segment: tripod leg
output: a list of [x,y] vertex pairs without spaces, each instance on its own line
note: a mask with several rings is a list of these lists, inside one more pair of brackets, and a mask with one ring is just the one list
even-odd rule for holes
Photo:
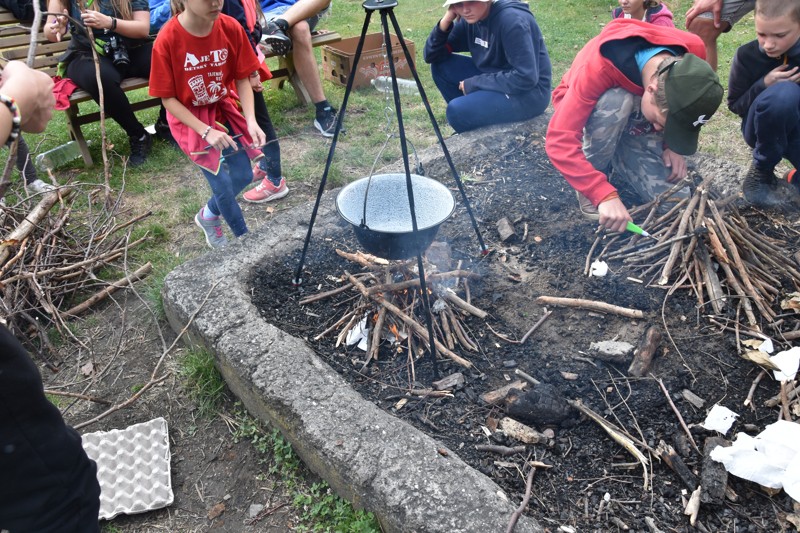
[[[415,204],[409,161],[407,142],[405,135],[400,98],[392,49],[391,37],[387,20],[387,11],[394,21],[393,9],[381,10],[381,18],[388,63],[392,84],[401,150],[406,178],[406,183],[412,226],[412,232],[415,242],[419,231],[416,215]],[[429,295],[426,284],[424,267],[422,256],[424,251],[418,247],[417,252],[418,269],[420,280],[420,287],[424,313],[426,318],[429,340],[429,353],[432,359],[434,379],[438,379],[439,375],[432,314]]]
[[[338,114],[333,137],[326,161],[324,172],[320,182],[314,206],[312,212],[299,263],[296,269],[292,285],[297,286],[302,285],[302,271],[311,237],[312,232],[322,195],[323,195],[333,157],[337,144],[350,94],[351,94],[357,69],[353,68],[349,74],[345,91],[341,107]],[[355,53],[353,65],[357,65],[361,56],[367,33],[372,12],[367,9],[364,23],[361,34]]]
[[488,253],[488,249],[483,240],[462,181],[454,165],[450,154],[447,148],[442,135],[423,87],[420,80],[411,55],[405,42],[393,11],[394,10],[390,10],[389,14],[394,30],[397,35],[412,74],[415,80],[416,84],[440,145],[443,151],[444,155],[458,188],[480,245],[481,251],[484,255]]

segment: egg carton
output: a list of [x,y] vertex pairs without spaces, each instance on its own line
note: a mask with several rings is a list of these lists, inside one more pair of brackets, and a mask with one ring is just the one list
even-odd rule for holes
[[171,482],[170,450],[167,423],[164,418],[159,417],[150,421],[130,426],[126,429],[96,432],[82,435],[83,446],[88,456],[97,463],[97,476],[101,490],[99,519],[110,519],[120,514],[137,514],[165,507],[171,504],[174,499]]

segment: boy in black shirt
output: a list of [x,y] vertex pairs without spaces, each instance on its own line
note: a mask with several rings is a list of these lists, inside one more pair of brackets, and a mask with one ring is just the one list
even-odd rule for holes
[[779,180],[774,173],[775,166],[785,157],[796,169],[800,163],[800,62],[800,0],[758,0],[756,4],[755,21],[757,39],[739,48],[732,63],[729,79],[728,108],[742,118],[742,130],[745,141],[753,148],[753,160],[744,180],[743,190],[746,201],[760,207],[797,210],[800,206],[800,179],[794,177],[794,171],[787,172],[785,180]]

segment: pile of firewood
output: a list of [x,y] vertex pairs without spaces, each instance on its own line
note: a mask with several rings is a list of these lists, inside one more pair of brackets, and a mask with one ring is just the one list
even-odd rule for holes
[[42,195],[28,196],[21,190],[19,199],[10,194],[4,197],[5,204],[0,209],[0,231],[3,237],[0,247],[0,316],[7,326],[21,339],[39,338],[39,343],[31,343],[30,348],[53,351],[46,333],[47,328],[54,326],[63,334],[66,330],[64,321],[85,311],[117,289],[147,275],[152,268],[149,263],[132,273],[116,274],[120,279],[111,283],[98,278],[98,272],[103,270],[103,277],[108,276],[109,268],[118,272],[127,261],[130,250],[147,240],[147,235],[131,242],[129,232],[136,222],[150,215],[132,216],[119,210],[119,201],[107,206],[101,201],[96,201],[98,190],[92,188],[85,196],[79,192],[87,190],[79,185],[60,188]]
[[[771,238],[750,227],[733,203],[734,197],[718,201],[713,200],[708,190],[709,181],[704,181],[688,196],[676,200],[674,192],[686,184],[682,183],[651,202],[630,211],[635,220],[646,214],[640,226],[651,234],[650,238],[629,233],[598,236],[586,259],[586,274],[592,261],[621,261],[633,278],[652,286],[669,286],[671,292],[680,288],[693,290],[703,315],[725,315],[728,311],[743,312],[750,327],[757,329],[763,323],[773,323],[778,315],[775,305],[784,289],[794,285],[790,292],[800,286],[800,271],[790,255],[786,244]],[[604,239],[608,239],[603,247],[598,246]],[[667,211],[663,206],[673,206]]]
[[[340,318],[313,339],[318,340],[335,333],[337,347],[361,331],[366,338],[366,357],[361,370],[365,369],[371,360],[378,360],[380,344],[407,348],[407,353],[419,356],[428,351],[429,341],[426,316],[420,290],[420,281],[416,268],[416,262],[391,262],[360,252],[352,253],[336,250],[337,254],[365,268],[366,272],[352,274],[346,271],[341,278],[342,285],[333,290],[309,296],[299,301],[302,306],[348,291],[354,291],[358,295]],[[446,272],[435,272],[426,268],[426,285],[429,293],[434,329],[436,352],[467,368],[473,367],[471,363],[454,352],[457,348],[470,352],[479,352],[479,347],[464,323],[464,318],[469,315],[485,318],[487,313],[469,303],[469,280],[478,278],[477,274],[457,268]],[[463,290],[467,299],[460,297],[456,290]]]

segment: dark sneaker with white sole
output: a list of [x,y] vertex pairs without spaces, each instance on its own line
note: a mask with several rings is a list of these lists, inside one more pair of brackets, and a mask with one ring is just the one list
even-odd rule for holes
[[149,133],[145,132],[144,137],[139,139],[133,137],[129,137],[130,151],[129,164],[132,168],[143,164],[149,154],[152,147],[152,137]]
[[292,42],[286,31],[279,26],[274,20],[270,20],[267,24],[263,31],[261,41],[271,49],[274,54],[285,56],[292,50]]
[[[333,137],[337,120],[337,109],[327,105],[323,110],[317,112],[314,125],[321,134],[326,137]],[[342,128],[341,133],[345,132],[344,128]]]

